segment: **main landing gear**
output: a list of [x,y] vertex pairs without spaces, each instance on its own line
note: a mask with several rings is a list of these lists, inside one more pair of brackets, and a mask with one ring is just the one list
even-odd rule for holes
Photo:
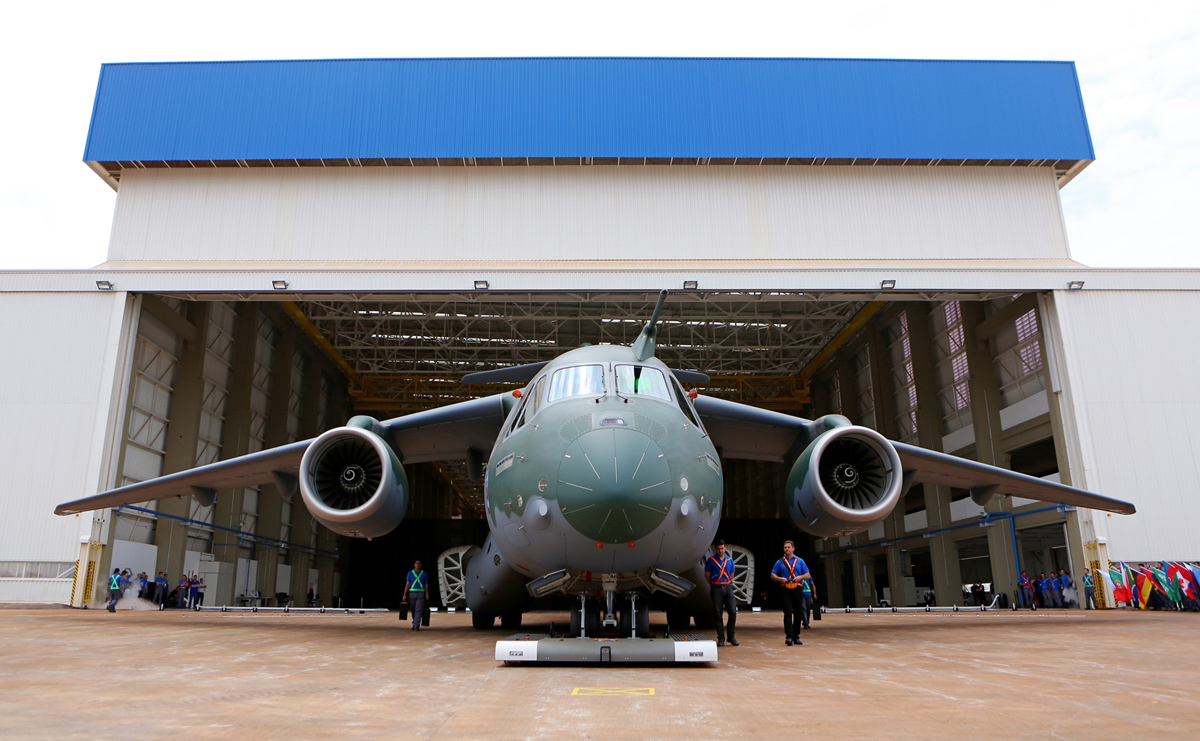
[[585,595],[580,595],[578,607],[572,611],[568,636],[578,638],[614,637],[622,638],[650,638],[649,606],[641,604],[637,592],[618,596],[610,590],[599,599]]

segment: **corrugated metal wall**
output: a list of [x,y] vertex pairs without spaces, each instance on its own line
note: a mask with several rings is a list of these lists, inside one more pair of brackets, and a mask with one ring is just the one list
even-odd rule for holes
[[[53,507],[62,502],[95,493],[98,486],[123,317],[127,294],[96,292],[92,294],[50,294],[0,293],[0,334],[5,342],[5,361],[0,367],[0,469],[5,472],[0,492],[4,515],[0,519],[0,561],[77,561],[80,548],[80,523],[77,517],[54,516]],[[61,601],[69,600],[71,583],[67,580]],[[8,600],[4,587],[0,582],[0,601]]]
[[1102,494],[1132,501],[1139,513],[1129,517],[1096,513],[1098,535],[1108,534],[1110,559],[1133,561],[1160,559],[1200,559],[1200,381],[1200,334],[1194,320],[1200,313],[1200,292],[1168,291],[1082,291],[1056,291],[1054,301],[1062,332],[1065,367],[1058,371],[1073,405],[1086,481],[1072,481]]
[[1063,259],[1069,256],[1052,172],[1046,168],[742,167],[673,168],[568,167],[560,168],[390,168],[147,170],[131,172],[121,181],[109,260],[254,260],[845,259]]

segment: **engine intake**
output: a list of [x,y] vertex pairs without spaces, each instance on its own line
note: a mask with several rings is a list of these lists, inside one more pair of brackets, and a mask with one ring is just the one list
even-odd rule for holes
[[796,525],[807,532],[823,537],[851,535],[868,529],[888,516],[898,502],[902,487],[902,471],[899,457],[893,445],[879,433],[865,427],[843,425],[819,435],[806,449],[793,465],[787,484],[789,511]]
[[390,533],[404,518],[408,504],[408,484],[403,468],[391,447],[377,433],[355,426],[348,426],[330,430],[318,437],[303,454],[300,467],[300,489],[303,500],[314,518],[332,530],[346,536],[372,538]]

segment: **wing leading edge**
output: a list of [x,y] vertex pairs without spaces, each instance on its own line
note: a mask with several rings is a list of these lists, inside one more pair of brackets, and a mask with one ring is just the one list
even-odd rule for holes
[[[59,516],[141,502],[194,495],[201,501],[211,503],[217,491],[273,482],[290,493],[295,489],[300,461],[312,440],[305,440],[179,472],[61,504],[54,510]],[[382,427],[391,435],[403,463],[466,459],[476,453],[485,454],[490,450],[504,421],[506,410],[502,395],[495,395],[407,415],[382,422]]]

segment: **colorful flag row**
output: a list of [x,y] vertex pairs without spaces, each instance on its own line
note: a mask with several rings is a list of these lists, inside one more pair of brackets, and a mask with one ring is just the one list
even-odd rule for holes
[[1200,565],[1163,561],[1160,568],[1153,566],[1131,567],[1124,563],[1110,563],[1109,573],[1103,575],[1113,591],[1115,600],[1139,607],[1146,605],[1153,591],[1160,591],[1170,602],[1182,602],[1184,598],[1193,599],[1200,598]]

